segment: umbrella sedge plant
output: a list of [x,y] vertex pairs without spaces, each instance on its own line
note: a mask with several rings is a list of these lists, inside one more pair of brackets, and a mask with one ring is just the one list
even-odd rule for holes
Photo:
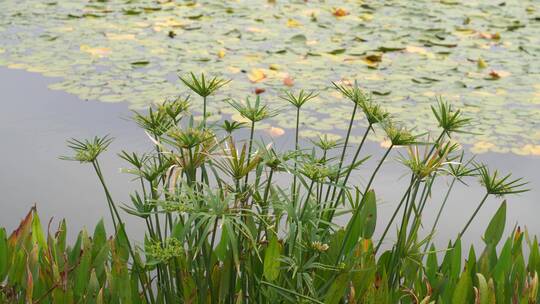
[[[200,101],[193,98],[174,98],[134,114],[134,121],[148,136],[148,150],[143,152],[122,151],[118,156],[126,162],[125,173],[132,175],[139,189],[130,194],[127,203],[115,200],[100,164],[100,157],[113,143],[109,136],[68,140],[72,155],[61,158],[91,165],[105,194],[104,207],[109,209],[113,231],[109,238],[102,220],[97,224],[92,234],[85,230],[80,232],[74,244],[66,244],[67,224],[62,220],[57,230],[44,230],[34,207],[12,234],[0,228],[0,302],[7,303],[501,303],[537,303],[540,254],[536,237],[516,227],[504,239],[507,199],[527,190],[525,182],[479,164],[454,141],[453,134],[466,132],[473,121],[440,97],[431,108],[439,131],[419,133],[402,125],[358,85],[334,84],[335,89],[351,101],[351,117],[345,117],[350,125],[343,140],[322,135],[310,143],[300,139],[301,112],[318,93],[303,91],[283,93],[282,100],[293,105],[297,115],[294,146],[292,150],[280,150],[259,140],[258,123],[280,114],[259,95],[243,102],[231,99],[223,103],[238,112],[248,123],[226,120],[215,123],[207,109],[207,99],[230,81],[221,78],[191,75],[180,78],[194,96],[202,97],[202,109],[192,107]],[[463,225],[446,247],[436,248],[434,240],[440,219],[452,201],[452,189],[470,184],[477,178],[486,194],[476,202],[471,198],[472,213],[454,220]],[[389,205],[394,209],[389,218],[378,217],[378,195],[386,186],[376,181],[385,164],[396,159],[408,169],[408,178],[400,185],[392,185],[394,191],[401,191],[400,199]],[[461,238],[472,233],[468,227],[482,213],[484,204],[500,204],[483,234],[475,237],[486,246],[471,247],[464,255]],[[384,134],[390,144],[379,157],[365,154],[363,147],[376,132]],[[146,229],[145,236],[128,235],[124,220],[126,216],[137,217]],[[428,208],[439,210],[434,220],[425,215]],[[433,185],[446,186],[446,191],[437,194]],[[354,144],[349,138],[359,135],[360,144]],[[249,136],[245,138],[240,130],[248,126]],[[366,169],[368,162],[374,169]]]

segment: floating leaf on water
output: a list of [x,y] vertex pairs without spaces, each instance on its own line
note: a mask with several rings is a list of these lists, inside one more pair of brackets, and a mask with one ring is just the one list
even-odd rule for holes
[[306,36],[302,34],[298,34],[293,36],[289,39],[290,42],[295,43],[301,44],[305,44],[307,40]]
[[80,48],[80,50],[89,54],[96,57],[104,57],[110,54],[111,53],[111,49],[102,47],[91,47],[87,45],[81,45]]
[[499,33],[493,33],[481,32],[480,31],[479,36],[484,39],[495,40],[499,40],[501,37]]
[[292,28],[301,26],[301,23],[294,19],[289,18],[286,23],[287,27]]
[[490,78],[487,79],[492,80],[497,80],[504,77],[508,77],[510,74],[509,72],[500,70],[492,70],[489,74]]
[[411,80],[415,83],[422,84],[427,84],[435,82],[439,82],[440,80],[435,78],[427,77],[421,77],[419,78],[414,78]]
[[266,77],[266,75],[262,69],[252,69],[250,73],[249,72],[248,77],[250,81],[255,83],[263,81]]
[[359,18],[365,21],[372,21],[374,17],[373,16],[372,14],[371,14],[366,13],[362,14],[358,17],[361,17]]
[[125,15],[138,15],[142,13],[142,11],[137,9],[124,9],[123,11]]
[[281,67],[279,65],[275,64],[270,64],[269,67],[270,70],[277,71],[281,69]]
[[373,54],[362,57],[362,61],[369,67],[374,68],[378,67],[379,64],[382,60],[382,54]]
[[346,10],[342,8],[337,8],[333,10],[332,14],[337,17],[343,17],[349,15],[349,12]]
[[226,53],[224,49],[220,49],[217,54],[218,58],[224,58]]
[[283,79],[283,83],[285,86],[292,87],[294,84],[294,80],[291,76],[287,74]]
[[382,46],[378,48],[377,51],[385,53],[386,52],[392,52],[401,51],[407,49],[404,47],[390,47]]
[[246,31],[253,33],[263,33],[269,31],[266,29],[255,27],[249,27],[245,29],[247,30]]
[[479,58],[477,62],[477,66],[479,69],[483,69],[488,67],[488,66],[484,59],[483,58]]
[[140,61],[131,62],[131,65],[135,67],[142,67],[147,65],[151,62],[144,60]]
[[268,132],[270,136],[275,137],[279,137],[285,134],[285,130],[281,128],[277,127],[275,127],[271,126],[271,127],[267,129],[267,133]]
[[334,55],[342,54],[345,53],[346,49],[342,49],[344,48],[340,49],[336,49],[329,52],[327,53]]
[[479,154],[488,152],[488,151],[496,145],[492,143],[484,141],[479,141],[475,143],[474,143],[472,148],[471,149],[472,152],[475,153]]
[[391,91],[378,91],[375,90],[371,91],[373,95],[384,96],[390,95],[391,93]]
[[187,19],[193,20],[197,20],[203,17],[203,15],[201,14],[196,15],[188,16]]
[[108,39],[113,41],[128,40],[133,40],[135,39],[135,35],[131,34],[121,34],[111,33],[107,33],[105,34]]

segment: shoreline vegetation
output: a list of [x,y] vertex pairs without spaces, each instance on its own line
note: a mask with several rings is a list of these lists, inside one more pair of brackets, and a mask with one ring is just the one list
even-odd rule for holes
[[[342,140],[321,136],[310,145],[301,145],[299,138],[303,106],[318,95],[314,92],[285,92],[280,96],[296,114],[295,145],[292,151],[281,151],[256,139],[258,123],[283,111],[269,108],[258,95],[244,100],[228,100],[227,105],[235,109],[245,121],[208,121],[207,105],[214,93],[230,81],[193,73],[180,78],[195,97],[179,97],[151,107],[145,112],[134,112],[133,120],[149,137],[153,150],[143,153],[123,151],[118,155],[130,166],[125,170],[141,187],[130,195],[131,204],[119,204],[109,190],[99,159],[113,141],[109,136],[67,141],[72,154],[60,158],[90,165],[103,189],[114,230],[107,233],[103,221],[98,222],[92,234],[83,229],[73,245],[66,242],[67,225],[64,219],[55,232],[50,226],[45,232],[34,207],[11,235],[0,228],[0,303],[21,303],[423,303],[537,303],[540,254],[537,238],[517,227],[503,240],[507,205],[505,197],[527,191],[527,183],[489,168],[464,152],[452,135],[467,132],[472,121],[440,97],[430,108],[439,126],[438,134],[421,133],[405,128],[357,84],[332,83],[336,90],[350,101],[351,111],[346,135]],[[485,191],[484,196],[470,200],[476,207],[473,213],[459,219],[463,224],[459,234],[444,248],[436,248],[432,241],[446,205],[452,202],[452,188],[458,183],[465,183],[478,178]],[[377,175],[396,147],[403,147],[397,160],[409,169],[408,183],[388,222],[377,220]],[[486,246],[481,250],[462,248],[460,240],[487,201],[501,205],[480,237]],[[389,145],[381,156],[366,155],[362,149],[365,141],[375,130],[386,133]],[[125,216],[136,216],[146,228],[143,244],[132,241],[124,229]],[[365,184],[358,184],[350,177],[368,161],[376,163]],[[424,210],[428,204],[437,205],[438,213],[433,225],[426,226]],[[435,197],[432,193],[433,185],[449,178],[446,191]],[[195,117],[189,110],[195,105],[202,108],[202,117]],[[363,137],[359,145],[351,144],[349,138],[358,134]],[[249,130],[249,138],[240,138],[237,131],[243,128]],[[358,119],[367,120],[368,128],[356,126]],[[336,217],[349,218],[344,224],[336,224]],[[288,181],[285,188],[276,183],[277,179]],[[382,234],[375,233],[375,226],[385,227]]]

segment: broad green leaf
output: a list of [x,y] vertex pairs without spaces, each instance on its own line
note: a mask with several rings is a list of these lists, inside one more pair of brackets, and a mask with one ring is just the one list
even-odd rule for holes
[[476,258],[476,254],[473,246],[471,245],[469,252],[468,259],[467,257],[466,270],[470,273],[476,273],[476,263],[477,259]]
[[540,272],[540,254],[538,241],[536,235],[530,247],[530,251],[528,263],[528,271],[532,273],[536,272]]
[[3,282],[6,275],[8,271],[10,265],[8,263],[8,256],[9,252],[7,239],[6,232],[4,228],[0,228],[0,282]]
[[264,260],[264,275],[270,282],[278,278],[280,270],[280,249],[278,240],[274,233],[270,232],[270,237],[268,246],[265,251]]
[[345,290],[347,289],[349,282],[349,278],[347,274],[343,273],[338,276],[332,284],[325,297],[325,304],[336,304],[340,303],[345,294]]
[[461,271],[462,257],[461,241],[459,238],[455,243],[451,252],[452,256],[450,268],[450,275],[452,279],[456,279],[458,278]]
[[93,239],[92,253],[92,257],[95,258],[105,244],[107,240],[107,238],[103,220],[101,219],[96,226],[94,230]]
[[124,229],[125,229],[123,224],[119,224],[118,229],[115,240],[115,252],[119,258],[126,262],[129,258],[130,253],[129,248],[129,240],[125,237],[127,236]]
[[500,280],[502,280],[512,267],[512,257],[511,253],[512,247],[512,239],[508,238],[503,247],[499,255],[499,257],[493,270],[492,275],[496,283]]
[[477,304],[489,304],[490,290],[489,290],[487,282],[485,278],[482,274],[478,273],[475,275],[477,276],[478,284],[478,296],[479,300]]
[[431,285],[432,284],[436,283],[435,282],[437,272],[439,268],[438,262],[437,259],[437,254],[435,246],[431,244],[426,263],[426,276]]
[[489,245],[496,246],[500,240],[504,231],[506,219],[506,201],[503,202],[491,220],[487,228],[483,237],[485,242]]
[[228,234],[228,230],[224,228],[221,232],[221,237],[220,241],[216,247],[214,251],[218,259],[223,262],[229,257],[228,250],[229,241]]
[[[92,254],[89,247],[83,246],[82,254],[79,259],[79,262],[76,268],[75,274],[75,278],[73,291],[76,299],[80,300],[86,292],[86,288],[88,287],[90,275],[91,273],[91,267],[90,269],[92,258]],[[88,238],[85,230],[83,230],[82,235],[83,240]]]
[[470,300],[472,296],[472,281],[469,272],[465,271],[461,274],[461,275],[459,280],[454,290],[452,298],[452,303],[470,303]]
[[[342,248],[343,248],[342,253],[346,256],[355,248],[365,226],[366,222],[371,215],[372,219],[369,220],[369,225],[367,235],[372,234],[374,229],[376,217],[376,201],[375,194],[373,190],[369,190],[363,197],[361,203],[357,207],[354,212],[351,219],[348,224],[346,230],[345,237],[343,241]],[[369,210],[365,209],[369,206]]]
[[371,239],[375,230],[377,218],[377,208],[376,204],[375,195],[371,190],[368,194],[373,193],[372,197],[368,197],[365,202],[365,206],[362,208],[360,217],[362,221],[363,225],[362,233],[361,234],[362,238],[367,239]]
[[40,248],[43,250],[47,250],[47,244],[44,232],[43,232],[40,220],[38,214],[34,211],[33,215],[32,224],[32,238],[33,242],[39,244]]

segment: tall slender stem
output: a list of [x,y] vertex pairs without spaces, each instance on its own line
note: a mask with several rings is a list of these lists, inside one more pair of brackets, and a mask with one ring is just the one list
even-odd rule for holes
[[[358,105],[357,103],[354,103],[354,107],[351,116],[346,136],[344,144],[340,158],[340,161],[338,167],[338,176],[336,180],[336,183],[338,183],[340,175],[341,175],[341,170],[345,156],[348,145],[349,140],[356,112]],[[333,189],[332,197],[334,197],[337,188],[336,185]]]
[[300,107],[297,107],[296,115],[296,119],[295,140],[295,146],[294,167],[294,173],[292,189],[291,196],[293,204],[295,204],[296,192],[296,188],[297,178],[296,174],[297,166],[297,157],[299,146],[298,147],[299,135],[299,131],[300,111]]
[[[106,184],[99,165],[99,163],[96,159],[92,164],[105,192],[109,205],[114,213],[115,214],[111,214],[114,222],[114,215],[117,219],[120,226],[121,224],[121,231],[123,232],[123,236],[125,237],[129,252],[133,258],[133,266],[134,266],[143,289],[143,293],[146,299],[147,303],[150,302],[147,292],[148,293],[149,291],[151,295],[150,298],[153,301],[150,303],[154,303],[153,294],[151,288],[146,288],[148,284],[144,278],[143,273],[139,270],[139,265],[126,232],[125,227],[118,212],[118,211]],[[115,231],[118,232],[118,230],[115,223]]]
[[[255,121],[252,121],[250,131],[250,135],[248,152],[247,159],[247,164],[245,165],[249,164],[251,156],[252,147],[253,139],[254,135]],[[246,175],[245,180],[245,184],[247,185],[249,175],[249,171]]]
[[308,204],[309,204],[309,201],[315,181],[313,180],[311,183],[309,188],[308,191],[305,202],[304,203],[300,216],[300,220],[302,218],[304,214]]
[[459,232],[458,238],[461,238],[466,231],[473,220],[476,216],[479,211],[485,202],[487,198],[489,195],[489,193],[486,193],[481,201],[478,206],[473,213],[471,217],[468,221],[465,226],[460,233]]
[[203,127],[206,127],[206,123],[207,109],[207,98],[205,95],[203,98]]
[[413,185],[414,184],[412,178],[411,181],[407,190],[402,197],[390,220],[387,224],[383,233],[378,242],[374,252],[377,253],[389,230],[399,211],[405,200],[409,194],[411,189]]
[[391,145],[387,150],[378,164],[376,168],[373,172],[367,184],[364,193],[363,191],[364,196],[369,190],[376,175],[387,157],[394,146],[392,143]]
[[[264,191],[262,207],[263,209],[263,219],[266,214],[268,210],[268,205],[267,203],[268,197],[270,190],[271,185],[274,172],[274,168],[271,168],[269,174],[266,184],[265,191]],[[264,225],[262,224],[258,227],[257,238],[256,240],[259,241],[261,235],[262,229]],[[265,230],[266,232],[266,227]]]
[[451,192],[457,178],[455,177],[454,177],[445,195],[444,199],[438,212],[435,220],[430,231],[429,236],[428,234],[429,239],[426,243],[425,247],[424,248],[424,253],[426,252],[433,238],[433,235],[443,210],[449,197],[450,192]]
[[[372,126],[372,124],[370,123],[363,136],[360,144],[355,154],[351,163],[352,167],[355,163],[359,155],[363,145],[367,137]],[[339,201],[344,192],[344,188],[347,184],[349,178],[352,172],[352,168],[350,168],[347,172],[342,184],[343,184],[343,187],[341,188],[336,200]],[[333,201],[333,196],[332,199]]]

